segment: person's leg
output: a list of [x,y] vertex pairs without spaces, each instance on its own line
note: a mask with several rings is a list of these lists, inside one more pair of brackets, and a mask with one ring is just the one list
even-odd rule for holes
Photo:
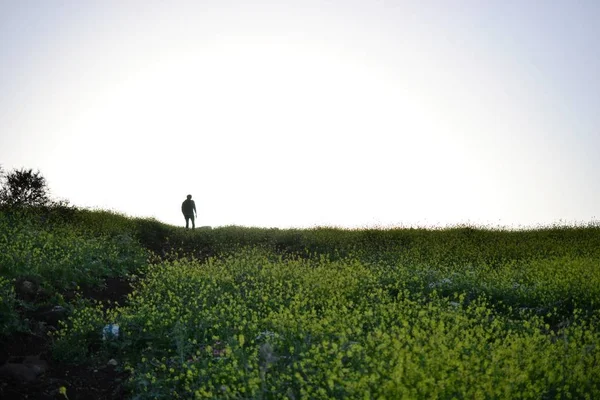
[[185,229],[189,229],[189,218],[191,218],[187,215],[185,215],[186,224]]
[[192,229],[195,229],[195,219],[194,215],[192,215],[190,216],[192,224]]

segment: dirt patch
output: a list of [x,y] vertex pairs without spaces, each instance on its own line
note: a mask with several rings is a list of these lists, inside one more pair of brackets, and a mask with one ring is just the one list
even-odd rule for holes
[[[127,300],[127,295],[133,291],[130,283],[128,280],[121,277],[112,277],[110,278],[106,278],[103,284],[99,286],[82,286],[79,292],[82,298],[96,300],[105,304],[112,303],[118,303],[123,306]],[[75,296],[76,292],[72,291],[65,294],[65,298],[68,300],[72,300]]]
[[49,362],[49,370],[32,383],[24,383],[9,379],[0,380],[0,398],[5,399],[51,399],[64,398],[60,393],[61,386],[65,388],[69,400],[84,399],[92,399],[105,400],[122,399],[126,397],[126,392],[122,385],[123,381],[127,378],[127,374],[118,371],[115,367],[108,365],[100,367],[96,367],[89,365],[75,365],[71,366]]

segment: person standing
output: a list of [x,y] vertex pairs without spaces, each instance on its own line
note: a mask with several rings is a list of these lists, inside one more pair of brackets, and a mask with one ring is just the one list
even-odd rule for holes
[[181,209],[186,221],[186,229],[189,229],[189,224],[190,218],[192,223],[192,229],[195,229],[195,217],[194,215],[195,213],[197,218],[197,213],[195,203],[192,199],[192,195],[187,195],[187,199],[182,203]]

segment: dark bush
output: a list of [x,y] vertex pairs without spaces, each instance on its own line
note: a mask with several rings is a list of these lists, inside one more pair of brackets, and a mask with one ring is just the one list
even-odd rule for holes
[[24,168],[6,173],[0,172],[0,206],[7,207],[16,207],[29,206],[33,207],[48,206],[52,204],[49,194],[49,190],[46,180],[39,172]]

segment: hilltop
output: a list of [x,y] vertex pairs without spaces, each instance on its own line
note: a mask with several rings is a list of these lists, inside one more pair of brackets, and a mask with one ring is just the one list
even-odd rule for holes
[[[151,219],[130,218],[120,213],[64,207],[3,208],[0,212],[1,363],[5,364],[0,391],[4,398],[32,395],[53,398],[64,389],[70,398],[152,398],[176,391],[183,397],[231,397],[249,395],[253,398],[307,397],[328,398],[362,397],[365,393],[426,398],[434,393],[441,398],[485,392],[490,397],[520,393],[551,398],[568,393],[578,396],[598,394],[598,308],[600,297],[600,230],[597,226],[581,227],[558,226],[526,231],[507,231],[469,227],[441,229],[267,229],[231,226],[190,231]],[[424,357],[411,374],[392,372],[415,357]],[[107,339],[102,330],[108,325],[119,326],[118,337]],[[558,338],[567,338],[571,350],[555,347]],[[502,355],[504,362],[489,370],[489,362]],[[467,357],[455,365],[444,365],[451,357]],[[456,373],[465,368],[471,378]],[[402,360],[391,354],[404,354]]]

